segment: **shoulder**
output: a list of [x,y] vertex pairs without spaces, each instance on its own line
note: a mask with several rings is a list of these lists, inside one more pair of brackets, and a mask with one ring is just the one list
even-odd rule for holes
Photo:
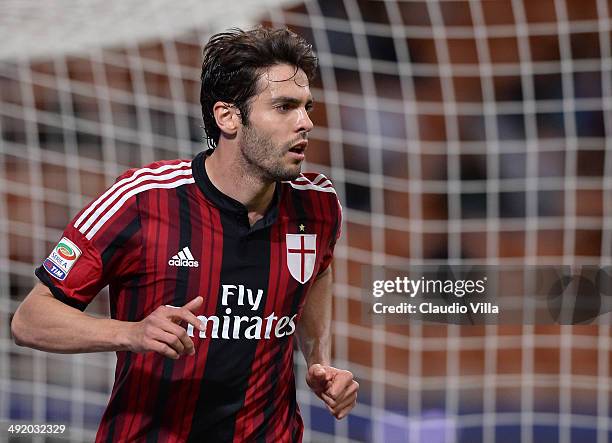
[[191,160],[178,159],[174,160],[169,160],[157,161],[139,168],[130,169],[119,176],[114,184],[106,193],[126,193],[132,196],[145,192],[153,190],[166,189],[172,189],[187,184],[194,183],[193,173],[191,165]]
[[333,218],[341,217],[342,209],[331,180],[321,173],[311,172],[303,172],[295,180],[283,182],[283,185],[287,187],[291,195],[302,201],[308,201],[317,206],[323,203],[323,207],[327,207],[330,214],[334,214]]
[[311,172],[300,173],[300,176],[291,181],[284,182],[294,190],[301,191],[308,191],[328,193],[336,195],[336,192],[331,181],[323,174]]
[[114,184],[85,207],[75,218],[73,225],[77,229],[89,239],[103,226],[127,211],[136,210],[136,200],[140,194],[155,190],[172,189],[187,184],[194,183],[191,167],[191,160],[167,160],[155,162],[140,168],[129,169],[117,178]]
[[163,160],[154,162],[139,168],[133,168],[126,171],[117,178],[115,185],[116,185],[120,182],[132,182],[142,178],[153,179],[159,178],[170,179],[175,177],[191,175],[191,160],[179,159],[175,159],[173,160]]

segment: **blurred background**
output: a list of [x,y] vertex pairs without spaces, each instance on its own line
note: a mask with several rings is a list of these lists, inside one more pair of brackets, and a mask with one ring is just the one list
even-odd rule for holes
[[[335,251],[334,363],[352,370],[361,385],[359,404],[349,418],[337,423],[305,386],[302,354],[296,354],[298,396],[309,442],[513,443],[520,442],[612,442],[611,337],[609,324],[574,326],[513,326],[371,325],[362,315],[362,266],[381,265],[401,267],[439,263],[612,265],[612,0],[383,0],[242,1],[239,8],[217,0],[197,1],[6,0],[0,3],[0,262],[0,422],[4,433],[8,423],[65,423],[70,431],[56,441],[92,441],[112,386],[115,354],[57,355],[16,347],[10,337],[10,317],[36,281],[32,272],[59,239],[69,220],[123,171],[160,159],[190,158],[205,148],[199,103],[201,48],[212,34],[232,26],[287,26],[312,42],[320,60],[320,75],[311,87],[316,103],[306,169],[322,172],[333,180],[344,208],[343,235]],[[102,293],[87,310],[93,314],[108,314],[107,293]]]

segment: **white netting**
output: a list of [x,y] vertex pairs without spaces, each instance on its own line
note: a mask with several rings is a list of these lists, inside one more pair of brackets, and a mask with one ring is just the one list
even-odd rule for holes
[[64,56],[70,53],[86,52],[95,47],[105,48],[152,41],[167,40],[182,36],[185,31],[202,28],[206,29],[224,27],[227,22],[236,27],[253,24],[256,17],[268,7],[287,6],[298,2],[294,0],[242,0],[239,7],[228,7],[227,2],[190,0],[175,2],[168,0],[134,0],[127,2],[96,0],[49,0],[43,4],[30,0],[5,0],[0,5],[0,39],[4,42],[0,49],[0,59],[21,57],[47,59],[53,56]]
[[[320,76],[312,88],[317,102],[307,167],[332,177],[344,206],[345,222],[335,261],[335,363],[352,370],[361,383],[360,403],[348,419],[337,423],[308,391],[300,373],[298,396],[307,427],[305,441],[335,441],[486,442],[606,442],[610,440],[610,326],[485,326],[479,327],[405,326],[371,327],[361,318],[361,264],[406,266],[426,263],[549,264],[612,264],[612,67],[610,2],[606,0],[386,1],[347,0],[274,3],[249,2],[238,8],[219,2],[93,2],[55,1],[43,5],[11,0],[0,5],[0,190],[0,310],[3,327],[0,333],[0,421],[29,423],[60,422],[68,424],[72,441],[91,441],[112,382],[114,358],[111,354],[68,356],[39,353],[11,344],[9,318],[34,282],[32,267],[45,256],[73,215],[126,168],[165,158],[190,157],[203,148],[198,88],[201,46],[213,32],[251,21],[291,27],[314,44],[321,62]],[[89,308],[91,312],[107,312],[104,295]],[[295,360],[303,373],[302,357]]]

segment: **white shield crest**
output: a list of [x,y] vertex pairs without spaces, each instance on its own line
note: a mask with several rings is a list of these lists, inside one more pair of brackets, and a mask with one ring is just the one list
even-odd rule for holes
[[314,268],[316,260],[316,234],[286,234],[287,258],[287,265],[292,276],[299,282],[303,284],[311,278]]

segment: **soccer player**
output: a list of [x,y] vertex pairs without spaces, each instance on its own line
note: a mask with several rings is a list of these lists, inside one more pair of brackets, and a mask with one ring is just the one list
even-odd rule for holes
[[[292,442],[302,440],[303,425],[296,399],[292,359],[295,334],[308,366],[306,382],[337,419],[344,418],[355,405],[358,385],[350,372],[330,366],[330,338],[332,279],[330,264],[341,223],[341,209],[330,181],[321,174],[300,173],[313,123],[309,117],[313,101],[309,88],[318,64],[310,45],[290,31],[259,28],[248,32],[236,29],[213,36],[204,48],[201,101],[205,130],[212,148],[190,160],[161,161],[122,174],[114,185],[78,213],[36,273],[41,282],[35,286],[14,315],[11,328],[16,343],[51,352],[70,353],[117,350],[116,379],[97,434],[97,441],[197,442],[256,441]],[[110,290],[111,319],[96,318],[81,312],[106,284]]]

